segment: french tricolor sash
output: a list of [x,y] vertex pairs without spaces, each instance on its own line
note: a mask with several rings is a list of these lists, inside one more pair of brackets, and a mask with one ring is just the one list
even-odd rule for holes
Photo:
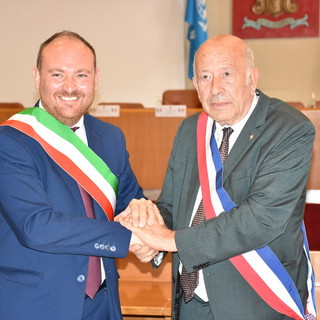
[[33,108],[28,108],[14,115],[2,124],[13,127],[36,140],[53,160],[66,172],[80,184],[98,203],[104,211],[109,221],[113,220],[117,194],[118,190],[118,180],[101,158],[88,147],[75,133],[44,110],[40,108],[35,107]]
[[[294,319],[316,319],[316,313],[314,287],[314,276],[310,260],[308,245],[305,230],[303,225],[302,229],[304,236],[304,249],[308,262],[308,279],[307,283],[308,291],[308,297],[305,314],[304,308],[296,287],[291,278],[275,254],[268,246],[255,250],[230,258],[230,261],[249,284],[259,295],[265,302],[278,312]],[[217,145],[212,131],[214,125],[213,121],[204,111],[199,117],[197,127],[197,147],[199,174],[203,200],[207,219],[214,218],[224,211],[229,211],[236,206],[229,197],[223,186],[223,166]]]

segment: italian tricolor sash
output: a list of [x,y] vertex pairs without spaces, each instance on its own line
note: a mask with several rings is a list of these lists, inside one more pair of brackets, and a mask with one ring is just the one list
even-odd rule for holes
[[24,133],[37,141],[47,153],[58,165],[81,185],[98,203],[104,211],[109,221],[113,220],[117,194],[118,190],[118,180],[101,158],[88,147],[75,133],[44,110],[40,108],[35,107],[26,109],[16,114],[3,123],[2,125],[10,126]]
[[[296,287],[291,278],[277,257],[269,246],[248,252],[241,255],[230,258],[230,261],[250,285],[259,295],[265,302],[278,312],[294,319],[316,319],[316,312],[314,290],[314,276],[310,260],[308,245],[303,225],[303,231],[305,240],[304,245],[304,249],[308,262],[309,271],[307,284],[308,290],[308,297],[305,314],[304,308]],[[212,135],[213,121],[207,114],[203,112],[199,116],[197,128],[197,147],[199,174],[203,200],[207,219],[215,217],[224,211],[229,212],[235,205],[229,197],[223,186],[223,166],[217,145],[213,133]]]

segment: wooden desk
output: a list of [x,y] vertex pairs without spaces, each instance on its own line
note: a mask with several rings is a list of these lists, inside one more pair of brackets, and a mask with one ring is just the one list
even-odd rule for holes
[[[155,117],[155,109],[120,109],[120,117],[98,117],[104,121],[113,124],[121,128],[125,135],[127,144],[127,149],[130,154],[130,162],[140,184],[145,189],[161,189],[163,182],[174,138],[176,134],[178,127],[184,118],[180,117]],[[187,114],[188,116],[203,110],[200,108],[187,108]]]
[[319,108],[315,109],[305,108],[306,109],[301,109],[301,112],[305,114],[311,121],[315,127],[316,129],[316,133],[313,151],[312,156],[312,161],[311,165],[309,178],[307,188],[309,190],[319,190],[320,188],[320,133],[320,110]]
[[127,258],[117,260],[117,267],[120,275],[119,284],[119,290],[121,303],[121,307],[124,319],[166,319],[170,319],[171,315],[171,284],[172,274],[171,270],[172,266],[172,258],[171,253],[167,255],[161,267],[157,269],[153,269],[150,263],[144,264],[140,263],[136,257],[132,254],[130,252]]
[[[314,109],[310,108],[300,108],[299,110],[305,114],[312,122],[316,129],[316,133],[313,150],[312,156],[312,160],[308,182],[307,189],[313,192],[319,193],[320,191],[320,128],[320,109],[318,108]],[[320,204],[307,203],[305,207],[304,219],[310,250],[320,250],[319,226],[320,218],[319,210],[320,208]],[[320,271],[318,276],[319,276],[317,288],[316,290],[318,295],[317,299],[318,301],[318,308],[320,308]],[[319,263],[316,264],[318,269],[320,266],[320,253],[317,253]],[[316,198],[319,199],[317,195]]]

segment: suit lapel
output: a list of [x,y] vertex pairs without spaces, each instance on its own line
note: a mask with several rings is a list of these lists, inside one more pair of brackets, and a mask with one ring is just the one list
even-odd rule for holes
[[84,116],[84,124],[86,129],[86,133],[88,142],[88,145],[101,159],[104,153],[104,146],[102,137],[101,137],[90,120],[90,118],[85,115]]
[[179,163],[179,170],[183,170],[181,175],[182,183],[182,187],[179,195],[179,199],[175,199],[174,201],[179,204],[178,212],[176,229],[188,228],[193,209],[200,185],[199,178],[197,160],[196,128],[196,124],[195,127],[190,128],[190,130],[194,130],[194,139],[190,140],[190,148],[185,158],[185,163]]
[[233,147],[228,156],[224,164],[223,181],[225,181],[236,166],[240,162],[244,156],[255,142],[261,133],[260,127],[265,123],[267,114],[269,109],[270,102],[268,97],[263,94],[264,93],[259,92],[260,96],[257,105],[252,113]]
[[190,157],[194,159],[187,161],[185,169],[183,182],[183,186],[181,190],[180,197],[178,212],[177,223],[177,229],[182,229],[188,227],[191,217],[194,205],[200,184],[199,181],[197,166],[194,165],[196,158],[193,153]]

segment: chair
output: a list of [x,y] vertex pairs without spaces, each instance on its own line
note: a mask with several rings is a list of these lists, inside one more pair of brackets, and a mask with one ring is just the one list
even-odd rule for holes
[[0,108],[19,108],[23,109],[24,108],[22,104],[17,102],[0,102]]
[[163,93],[162,100],[162,104],[165,105],[186,105],[187,107],[194,108],[202,108],[201,102],[200,102],[197,91],[194,89],[184,89],[180,90],[167,90]]
[[288,104],[299,110],[304,109],[305,107],[305,105],[301,102],[293,102],[289,101],[291,102],[285,102]]
[[2,123],[12,116],[13,115],[23,110],[24,110],[24,108],[22,104],[18,103],[8,103],[0,102],[0,123]]
[[142,108],[143,110],[144,106],[140,103],[135,103],[119,102],[102,102],[97,105],[119,105],[121,109],[133,109],[137,108],[141,109]]

